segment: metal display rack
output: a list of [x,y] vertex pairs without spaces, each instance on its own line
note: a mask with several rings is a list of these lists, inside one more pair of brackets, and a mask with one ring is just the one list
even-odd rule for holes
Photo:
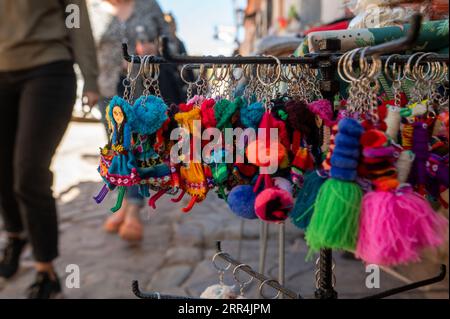
[[[233,57],[193,56],[176,56],[171,54],[167,38],[162,38],[160,50],[162,57],[152,56],[145,63],[156,64],[164,64],[187,65],[197,69],[200,65],[207,69],[215,65],[236,65],[236,66],[280,63],[284,65],[292,65],[303,64],[320,70],[321,77],[320,82],[320,88],[324,98],[334,101],[334,96],[339,92],[340,84],[336,79],[338,62],[341,56],[340,49],[340,40],[336,39],[323,40],[319,45],[320,49],[319,53],[310,54],[304,57],[280,57],[277,61],[271,57],[263,56],[246,57],[238,56]],[[390,54],[407,52],[415,46],[419,37],[422,21],[421,15],[416,14],[411,20],[409,31],[405,37],[389,42],[367,48],[364,53],[366,57],[377,55],[384,61],[388,59]],[[333,259],[333,252],[329,249],[321,249],[317,265],[316,277],[318,286],[315,295],[316,299],[338,299],[338,294],[334,288]],[[380,293],[362,299],[384,298],[443,281],[445,279],[447,270],[445,265],[441,265],[440,273],[434,277]],[[248,266],[240,270],[280,292],[283,296],[292,299],[303,299],[300,295],[289,290],[276,281],[270,280],[264,275],[255,271]],[[138,281],[134,281],[132,287],[134,294],[140,299],[193,299],[187,297],[169,296],[156,293],[145,293],[140,290]],[[222,251],[220,243],[217,243],[217,250],[220,254],[220,258],[234,266],[243,265],[241,263]],[[133,56],[128,53],[128,46],[124,43],[122,47],[124,60],[138,64],[142,62],[142,58],[138,56]],[[431,55],[421,60],[421,63],[432,62],[449,62],[449,55]],[[398,64],[406,64],[412,55],[400,55],[390,60]]]

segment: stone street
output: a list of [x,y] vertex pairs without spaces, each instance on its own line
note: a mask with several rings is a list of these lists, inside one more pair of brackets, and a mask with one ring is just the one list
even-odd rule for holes
[[[218,283],[219,277],[210,260],[215,253],[215,243],[219,240],[223,242],[223,250],[237,259],[240,238],[240,220],[231,213],[225,203],[212,194],[189,214],[181,214],[180,207],[186,203],[173,204],[166,197],[157,202],[158,210],[153,212],[146,208],[142,212],[142,218],[145,224],[145,237],[141,245],[131,245],[124,242],[116,235],[106,234],[102,229],[102,225],[114,203],[114,196],[110,196],[102,205],[96,205],[92,198],[102,186],[96,172],[98,148],[104,144],[104,133],[101,124],[90,124],[72,123],[59,150],[52,167],[55,172],[54,192],[58,199],[60,222],[60,257],[57,261],[57,270],[65,287],[66,266],[74,264],[79,266],[81,278],[80,289],[64,289],[65,298],[135,298],[131,289],[131,281],[138,280],[142,290],[182,296],[198,297],[209,286]],[[382,272],[380,289],[367,289],[365,267],[361,262],[345,258],[339,252],[335,252],[336,289],[340,298],[360,298],[406,284],[399,279],[399,273],[412,280],[420,280],[436,275],[439,271],[438,263],[429,261],[416,265],[396,269],[396,277]],[[286,287],[306,298],[312,298],[315,290],[315,260],[305,261],[308,250],[300,232],[287,222],[286,229]],[[33,279],[32,258],[29,247],[24,255],[21,270],[11,281],[0,283],[0,298],[22,298],[24,291]],[[243,230],[241,260],[258,271],[259,249],[259,221],[246,221]],[[278,227],[271,224],[266,267],[266,275],[273,278],[278,277]],[[398,295],[397,298],[448,298],[448,279],[442,283],[423,289]],[[246,297],[258,297],[257,285],[253,283],[246,292]],[[225,277],[226,284],[235,285],[230,271]],[[4,242],[3,231],[1,236],[0,247]]]

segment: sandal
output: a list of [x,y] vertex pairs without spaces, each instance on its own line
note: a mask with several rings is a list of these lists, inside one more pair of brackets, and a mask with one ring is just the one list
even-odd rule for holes
[[142,241],[143,237],[143,227],[139,220],[135,218],[127,218],[120,228],[119,232],[119,236],[124,240],[131,242],[138,242]]
[[126,207],[124,206],[116,213],[108,217],[104,224],[104,230],[109,233],[117,233],[124,222],[125,220]]

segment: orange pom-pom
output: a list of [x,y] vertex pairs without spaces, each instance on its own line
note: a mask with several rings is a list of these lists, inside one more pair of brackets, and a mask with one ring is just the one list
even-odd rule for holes
[[284,162],[287,157],[286,149],[281,143],[275,142],[271,142],[269,146],[262,142],[256,140],[249,144],[246,150],[246,155],[250,162],[250,163],[254,164],[259,167],[268,167],[272,165],[280,165]]

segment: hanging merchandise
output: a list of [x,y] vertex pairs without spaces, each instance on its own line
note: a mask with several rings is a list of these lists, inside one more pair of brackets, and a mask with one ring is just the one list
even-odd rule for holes
[[[132,138],[133,133],[132,128],[135,123],[136,118],[133,109],[131,105],[135,88],[136,80],[140,77],[141,68],[136,77],[132,78],[133,65],[131,62],[128,67],[127,77],[124,81],[125,90],[123,98],[116,96],[112,99],[107,108],[108,114],[107,113],[108,126],[111,131],[109,143],[101,152],[100,165],[99,170],[102,177],[106,182],[106,185],[110,190],[117,189],[118,193],[116,204],[111,210],[115,214],[121,207],[127,188],[137,184],[141,181],[137,168],[136,160],[131,150]],[[105,198],[108,193],[105,186],[98,196],[94,197],[98,204]]]
[[[165,193],[176,197],[170,201],[178,204],[187,193],[191,199],[182,212],[189,213],[215,192],[226,203],[233,215],[246,220],[261,220],[263,227],[272,222],[280,226],[280,283],[284,277],[284,223],[289,218],[296,227],[304,231],[310,254],[320,252],[318,287],[325,280],[333,287],[333,280],[322,274],[332,269],[331,249],[350,251],[365,263],[391,266],[419,262],[424,249],[439,247],[445,242],[449,222],[431,208],[449,207],[441,194],[449,188],[449,167],[448,98],[445,83],[448,78],[448,66],[432,53],[417,53],[410,56],[396,55],[382,58],[370,52],[371,48],[358,49],[343,54],[337,60],[335,54],[297,58],[256,57],[252,58],[180,58],[175,62],[184,65],[180,76],[188,86],[188,102],[168,107],[158,92],[159,60],[154,57],[141,57],[139,74],[133,78],[129,67],[124,98],[116,97],[110,103],[107,114],[111,135],[108,145],[101,150],[99,172],[105,185],[95,199],[99,204],[110,191],[118,190],[118,199],[113,211],[120,209],[127,187],[139,186],[140,194],[149,199],[149,206],[156,208],[156,203]],[[206,289],[200,298],[225,299],[243,299],[250,281],[242,282],[238,275],[246,273],[277,290],[280,286],[262,274],[255,273],[249,266],[234,262],[218,250],[212,261],[219,274],[219,284]],[[334,76],[334,69],[349,86],[348,90],[321,90]],[[139,77],[143,78],[145,92],[133,103],[134,83]],[[194,82],[185,80],[184,74],[187,67],[200,69]],[[224,284],[224,272],[232,269],[237,285],[229,286]],[[177,127],[185,132],[176,140],[171,140],[171,131]],[[225,267],[218,266],[218,256],[230,263]],[[172,154],[173,145],[182,146],[183,152]]]
[[[259,65],[257,68],[257,74],[259,82],[267,89],[264,95],[265,114],[264,114],[259,127],[259,132],[265,132],[262,137],[258,135],[258,138],[247,147],[247,157],[253,161],[261,169],[254,188],[254,192],[258,194],[255,201],[255,210],[256,214],[261,220],[269,222],[282,223],[287,217],[293,206],[293,198],[292,191],[287,190],[286,187],[280,187],[282,183],[275,183],[271,175],[275,174],[277,170],[288,166],[288,155],[287,151],[290,146],[288,135],[284,122],[275,118],[272,113],[272,101],[276,95],[276,84],[280,79],[282,70],[278,59],[275,58],[277,62],[276,69],[270,72],[270,66],[264,71],[265,77],[264,79]],[[273,136],[273,131],[277,132],[277,136]],[[262,186],[263,190],[259,192]]]
[[[234,215],[247,220],[262,220],[264,228],[269,223],[280,224],[280,241],[279,282],[284,283],[284,222],[289,217],[294,225],[303,230],[311,254],[321,251],[316,274],[318,296],[335,297],[332,249],[351,251],[364,262],[392,266],[419,261],[423,250],[440,246],[446,239],[449,222],[432,209],[448,205],[441,194],[449,188],[448,90],[445,83],[448,79],[446,59],[431,53],[417,53],[409,56],[397,55],[380,57],[376,54],[414,49],[412,43],[422,45],[409,35],[395,42],[349,51],[341,55],[335,51],[301,57],[173,57],[163,44],[163,58],[139,58],[147,66],[142,74],[153,86],[158,62],[184,64],[181,76],[188,85],[188,102],[168,108],[155,97],[145,94],[139,104],[133,103],[125,96],[128,106],[122,108],[123,117],[128,120],[131,137],[127,148],[135,162],[128,169],[136,168],[141,192],[147,198],[155,191],[149,202],[154,207],[154,199],[167,192],[174,196],[179,187],[181,194],[171,202],[179,202],[187,192],[191,198],[189,205],[182,210],[187,213],[214,191],[225,201]],[[244,298],[246,288],[251,281],[242,282],[237,275],[245,273],[261,282],[261,287],[270,286],[278,292],[276,297],[290,294],[281,285],[224,254],[219,248],[213,262],[220,275],[219,284],[207,288],[201,298]],[[96,200],[100,201],[109,191],[119,187],[109,181],[108,174],[115,161],[122,160],[114,150],[117,142],[113,134],[110,144],[104,149],[100,172],[106,184]],[[190,151],[170,160],[169,148],[181,140],[169,142],[169,131],[177,126],[184,129],[189,140],[185,148]],[[398,10],[389,12],[388,1],[375,1],[381,5],[381,24],[404,24]],[[395,27],[378,32],[372,28],[377,44],[386,40],[380,33],[392,30],[399,39],[407,30],[419,31],[420,19],[415,18],[403,31]],[[342,50],[346,52],[360,35],[355,30],[339,35]],[[167,185],[158,185],[147,181],[161,170],[169,177]],[[197,80],[193,82],[185,81],[183,72],[188,68],[200,68]],[[232,269],[237,286],[224,285],[224,272]],[[329,35],[312,35],[310,39],[311,48],[322,46],[317,40]],[[336,72],[349,85],[349,92],[335,80]],[[113,132],[122,129],[115,117],[110,120]],[[445,22],[429,22],[426,26],[445,26]],[[226,267],[218,267],[217,257],[227,262]],[[203,135],[214,136],[214,141],[203,140]],[[230,130],[234,133],[232,139],[224,138]],[[151,129],[141,130],[150,121]],[[267,134],[251,134],[253,129]],[[431,50],[431,46],[424,45],[422,50]],[[374,1],[359,1],[365,5]]]
[[[184,107],[185,110],[180,112],[175,115],[175,120],[179,123],[180,127],[186,130],[190,135],[190,151],[187,158],[183,158],[180,170],[181,187],[183,191],[181,195],[176,201],[180,201],[185,193],[187,193],[192,197],[187,207],[186,207],[181,210],[185,213],[190,212],[196,203],[198,203],[204,200],[208,191],[208,185],[204,170],[203,164],[194,160],[193,155],[196,150],[194,150],[194,139],[200,136],[194,136],[194,121],[201,121],[201,104],[205,99],[201,96],[197,95],[189,101]],[[200,134],[202,132],[196,132],[196,134]],[[185,153],[182,157],[186,157]]]

